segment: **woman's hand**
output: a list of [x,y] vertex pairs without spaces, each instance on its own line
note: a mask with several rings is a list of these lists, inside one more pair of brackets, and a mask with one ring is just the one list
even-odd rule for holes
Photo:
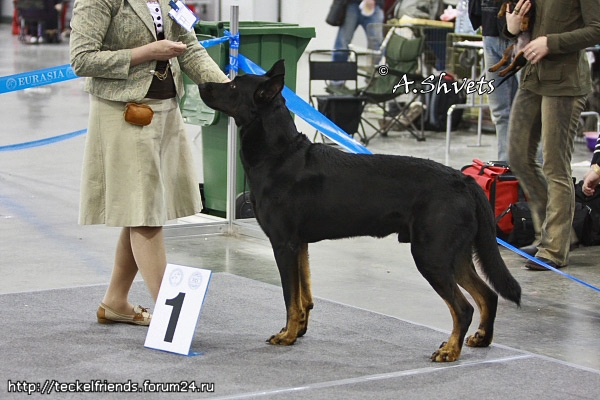
[[506,15],[507,26],[507,30],[513,35],[518,35],[521,31],[521,26],[523,19],[524,15],[530,10],[531,6],[530,0],[519,0],[516,4],[513,11],[510,8],[510,4],[507,4]]
[[130,65],[133,66],[149,61],[153,60],[166,61],[172,58],[180,56],[187,49],[187,45],[181,42],[176,42],[168,40],[159,40],[137,48],[132,49],[132,56]]
[[531,62],[531,64],[535,64],[543,58],[549,53],[549,49],[547,45],[547,36],[541,36],[528,43],[523,49],[525,58]]

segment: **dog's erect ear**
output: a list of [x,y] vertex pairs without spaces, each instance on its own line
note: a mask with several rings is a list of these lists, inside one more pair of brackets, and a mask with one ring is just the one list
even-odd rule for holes
[[265,73],[265,76],[272,77],[278,75],[283,75],[285,74],[285,70],[284,59],[280,59],[272,66],[270,70]]
[[277,94],[281,92],[284,86],[284,74],[278,74],[271,77],[266,81],[260,84],[256,90],[254,94],[254,98],[256,103],[266,103],[272,100]]

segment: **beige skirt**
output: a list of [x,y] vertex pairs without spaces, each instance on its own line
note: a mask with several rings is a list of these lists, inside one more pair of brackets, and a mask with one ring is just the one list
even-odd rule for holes
[[104,100],[90,95],[90,116],[84,156],[81,186],[79,223],[87,225],[94,224],[105,224],[109,226],[163,226],[166,221],[195,214],[202,209],[198,181],[196,177],[189,141],[176,99],[161,100],[147,99],[143,101],[155,111],[151,124],[141,127],[125,122],[123,115],[125,103]]

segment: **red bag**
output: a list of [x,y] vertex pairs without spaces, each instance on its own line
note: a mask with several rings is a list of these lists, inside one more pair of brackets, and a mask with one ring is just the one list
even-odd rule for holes
[[491,162],[485,163],[478,159],[474,159],[472,164],[462,168],[462,173],[473,177],[484,190],[490,202],[496,218],[504,214],[500,219],[496,221],[497,227],[504,235],[510,234],[513,229],[513,222],[510,213],[505,213],[504,213],[511,204],[518,202],[518,180],[512,173],[506,163],[498,162]]

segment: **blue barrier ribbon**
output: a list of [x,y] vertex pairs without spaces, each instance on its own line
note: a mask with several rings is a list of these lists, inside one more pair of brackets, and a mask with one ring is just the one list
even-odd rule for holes
[[579,279],[568,274],[558,269],[551,266],[535,257],[528,254],[498,238],[496,238],[498,244],[499,244],[519,255],[524,257],[544,267],[565,277],[579,283],[592,289],[596,291],[600,292],[600,288],[599,288]]
[[[220,38],[212,39],[208,39],[198,42],[205,48],[206,48],[229,41],[230,49],[234,49],[239,50],[240,41],[240,37],[239,32],[234,35],[233,36],[229,30],[224,30],[224,36]],[[227,74],[232,69],[237,74],[239,69],[238,62],[238,58],[230,54],[229,57],[229,64],[226,66],[225,71]]]
[[[286,105],[290,110],[323,134],[347,150],[353,153],[372,154],[369,150],[360,143],[355,140],[339,127],[304,100],[298,96],[288,87],[284,87],[282,94],[286,100]],[[244,56],[240,54],[239,59],[240,68],[246,73],[257,74],[264,74],[265,70]]]
[[204,48],[208,48],[225,42],[229,41],[229,37],[224,36],[224,37],[210,39],[206,39],[199,42]]
[[1,77],[0,78],[0,94],[46,85],[78,78],[68,63],[60,66],[43,69]]
[[83,129],[81,130],[65,134],[43,139],[33,141],[10,145],[0,146],[0,152],[20,150],[46,145],[58,142],[82,135],[86,133],[88,129]]

